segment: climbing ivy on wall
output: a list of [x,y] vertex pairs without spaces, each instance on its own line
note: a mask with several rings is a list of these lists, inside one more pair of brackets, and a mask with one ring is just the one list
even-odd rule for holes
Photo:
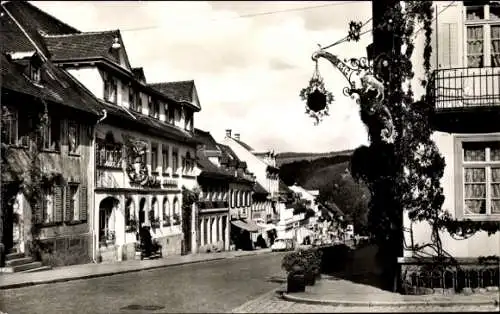
[[[411,221],[427,221],[432,227],[432,243],[421,245],[412,243],[409,248],[418,253],[422,253],[425,247],[434,249],[438,256],[449,255],[442,248],[439,231],[445,230],[458,239],[467,238],[481,230],[491,234],[500,230],[500,223],[453,219],[449,213],[442,209],[444,197],[440,181],[444,173],[445,162],[431,138],[432,130],[429,120],[434,108],[430,98],[425,96],[415,103],[410,81],[414,76],[411,60],[414,49],[413,39],[418,31],[424,29],[425,43],[423,54],[423,64],[425,76],[421,81],[422,85],[430,90],[428,83],[431,76],[430,58],[432,53],[431,41],[434,10],[430,1],[406,1],[404,8],[399,4],[386,11],[384,18],[385,23],[378,26],[391,32],[394,40],[402,45],[402,51],[391,51],[389,78],[385,85],[385,95],[383,103],[391,113],[396,133],[395,144],[385,144],[380,137],[381,125],[378,118],[371,115],[366,108],[371,108],[375,100],[370,95],[364,94],[360,95],[360,113],[362,121],[367,125],[371,145],[358,148],[353,154],[351,164],[353,176],[364,181],[372,193],[369,219],[372,231],[381,247],[400,246],[402,242],[401,225],[403,209],[407,211]],[[349,35],[352,38],[360,38],[352,33],[352,26]],[[415,30],[417,25],[422,25],[421,29]]]

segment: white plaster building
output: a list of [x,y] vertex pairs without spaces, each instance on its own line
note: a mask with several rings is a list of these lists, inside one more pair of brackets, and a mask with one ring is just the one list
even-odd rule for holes
[[196,183],[194,170],[196,143],[193,136],[194,124],[194,113],[201,110],[193,81],[185,82],[147,84],[142,68],[131,68],[124,44],[119,31],[83,32],[72,34],[43,34],[43,38],[50,53],[52,61],[63,68],[100,101],[104,108],[104,115],[96,127],[93,159],[95,167],[93,213],[94,254],[101,260],[121,260],[135,256],[136,233],[141,225],[150,225],[152,234],[163,246],[163,254],[181,254],[182,250],[189,253],[192,240],[191,213],[183,213],[181,187],[193,188]]
[[[272,222],[276,223],[279,219],[280,198],[279,183],[279,170],[276,166],[276,161],[274,152],[256,152],[248,145],[241,140],[239,134],[231,135],[232,131],[228,129],[225,137],[222,143],[231,148],[238,158],[246,163],[250,171],[255,175],[259,187],[265,190],[255,194],[261,194],[264,196],[258,199],[254,198],[252,210],[253,215],[257,216],[266,222]],[[262,192],[266,191],[267,195]]]

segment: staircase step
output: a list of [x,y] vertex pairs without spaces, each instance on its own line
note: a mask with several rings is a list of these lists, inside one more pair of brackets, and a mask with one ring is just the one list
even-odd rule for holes
[[33,258],[29,257],[22,257],[20,258],[7,260],[6,262],[6,266],[15,266],[23,264],[25,264],[33,262]]
[[47,270],[51,270],[53,268],[50,266],[43,266],[39,267],[19,272],[22,273],[27,273],[43,271]]
[[6,261],[17,259],[25,257],[25,254],[23,253],[10,253],[6,255]]
[[12,266],[13,272],[19,272],[31,269],[37,268],[42,266],[42,263],[40,262],[33,262],[29,263],[15,266]]

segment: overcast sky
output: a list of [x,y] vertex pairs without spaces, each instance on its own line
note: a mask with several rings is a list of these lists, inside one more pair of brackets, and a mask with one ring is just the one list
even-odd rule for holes
[[[209,131],[218,140],[222,140],[225,128],[241,134],[241,139],[257,150],[273,149],[277,152],[291,151],[304,152],[322,152],[355,148],[367,142],[367,133],[359,117],[358,108],[354,101],[341,93],[348,81],[324,59],[320,59],[320,73],[325,79],[326,86],[336,97],[330,109],[330,116],[317,126],[305,113],[305,105],[299,97],[300,90],[307,85],[314,69],[311,54],[321,45],[326,46],[346,36],[350,20],[367,21],[371,16],[371,3],[347,1],[328,2],[312,1],[281,2],[197,1],[176,2],[164,1],[83,2],[31,1],[34,5],[82,31],[94,31],[120,29],[132,67],[143,67],[148,83],[194,79],[203,111],[195,115],[195,127]],[[366,56],[365,48],[372,40],[369,32],[357,43],[346,42],[328,50],[344,58]],[[259,13],[290,10],[298,10],[254,16]],[[363,30],[371,29],[370,21]],[[313,6],[318,8],[300,9]]]

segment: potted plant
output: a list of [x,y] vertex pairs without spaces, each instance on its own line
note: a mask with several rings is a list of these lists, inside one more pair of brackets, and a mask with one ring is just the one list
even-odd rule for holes
[[300,251],[296,252],[292,252],[285,255],[282,261],[282,268],[288,273],[287,280],[287,292],[291,293],[294,292],[305,292],[306,281],[304,272],[305,270],[305,261]]

